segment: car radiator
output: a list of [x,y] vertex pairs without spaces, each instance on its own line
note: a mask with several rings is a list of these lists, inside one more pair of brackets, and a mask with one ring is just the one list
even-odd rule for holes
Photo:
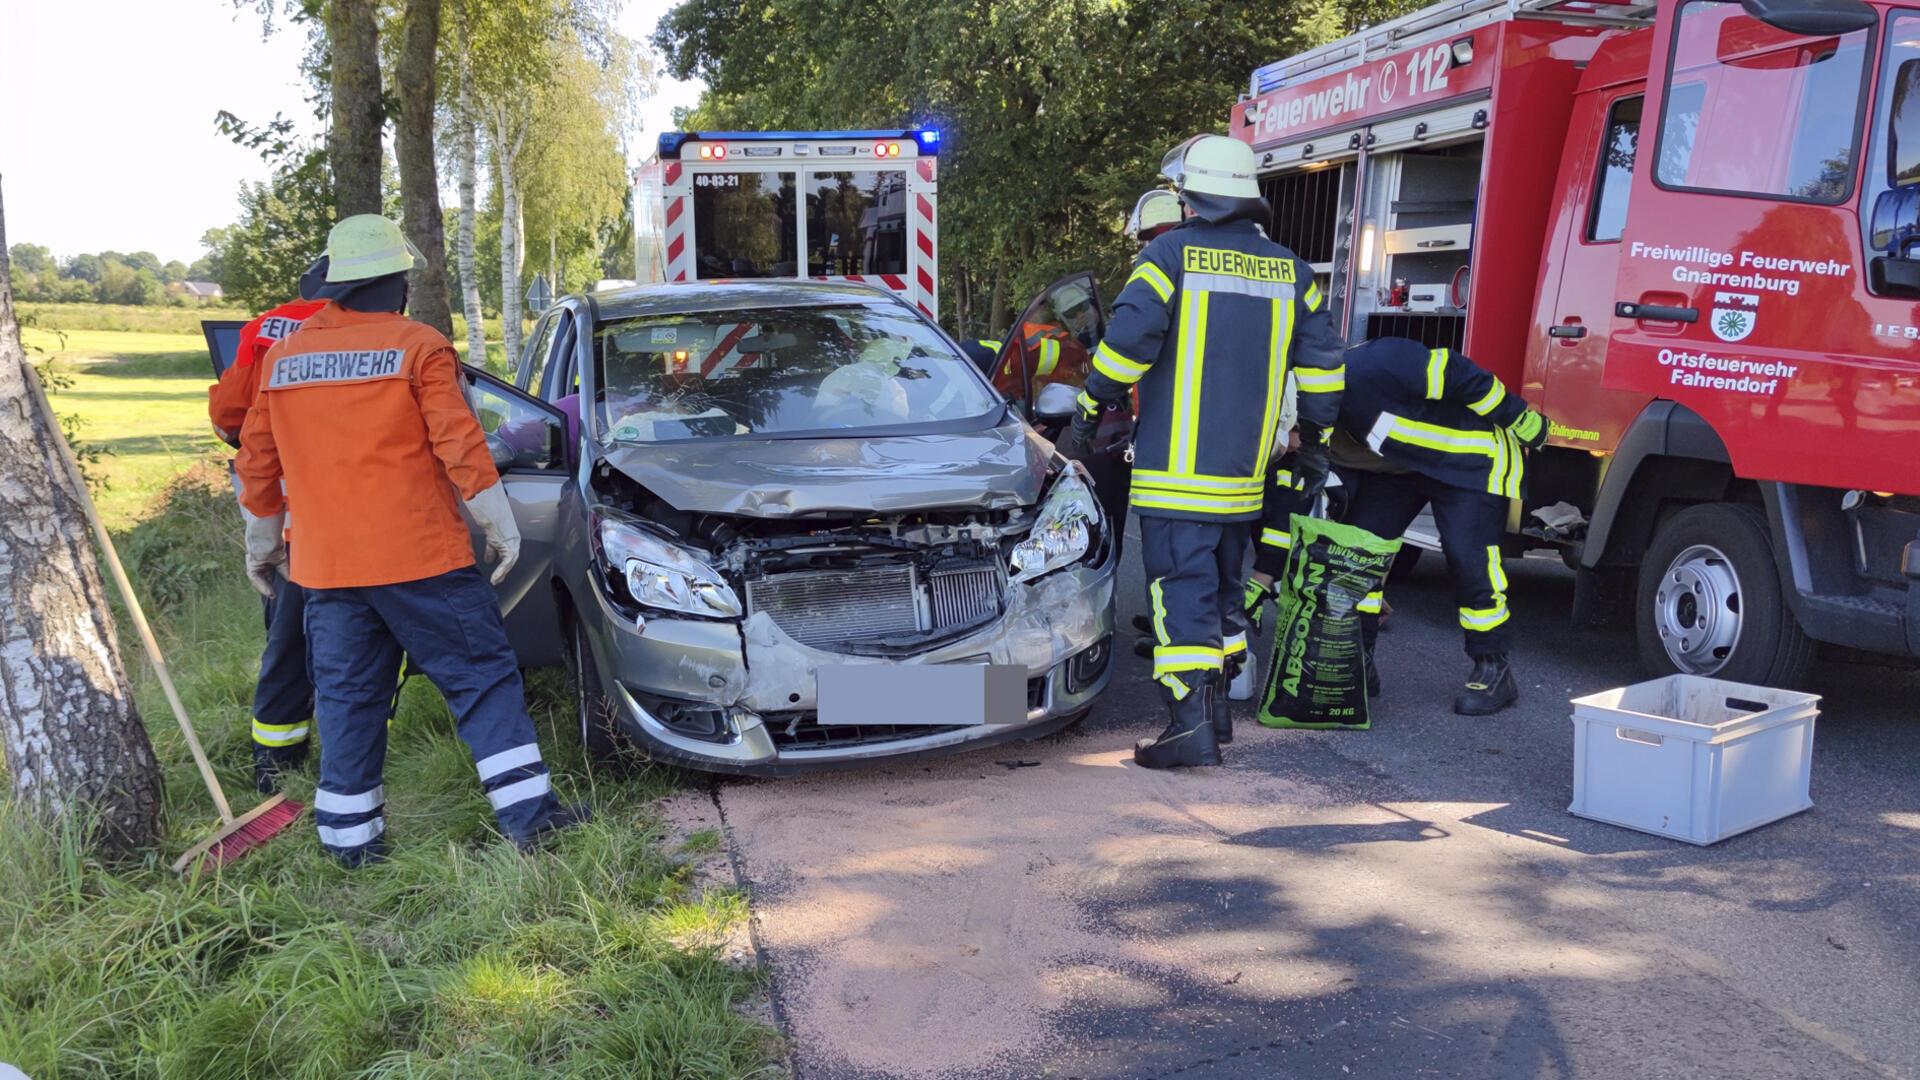
[[849,570],[812,570],[770,575],[747,582],[748,612],[766,612],[787,635],[806,645],[827,650],[845,642],[887,638],[905,638],[980,623],[1000,612],[1006,576],[998,561],[954,560],[936,565],[924,578],[915,564],[903,563]]

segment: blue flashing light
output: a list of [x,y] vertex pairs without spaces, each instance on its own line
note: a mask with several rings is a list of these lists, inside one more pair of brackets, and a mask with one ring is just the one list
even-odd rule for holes
[[918,132],[918,138],[921,143],[928,146],[935,146],[940,142],[941,134],[937,129],[926,129]]

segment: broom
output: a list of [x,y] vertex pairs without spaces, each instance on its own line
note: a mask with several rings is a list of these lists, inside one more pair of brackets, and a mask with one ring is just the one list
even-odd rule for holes
[[173,872],[184,873],[195,867],[217,867],[237,859],[290,826],[305,807],[277,793],[243,815],[236,817],[205,753],[172,680],[166,662],[70,449],[60,434],[60,425],[33,370],[27,367],[27,380],[38,406],[59,446],[58,455],[80,502],[200,774],[220,816],[222,827],[209,839],[190,848],[172,866]]

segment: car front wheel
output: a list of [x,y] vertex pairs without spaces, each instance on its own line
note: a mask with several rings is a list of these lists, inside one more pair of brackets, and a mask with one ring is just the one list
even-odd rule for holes
[[1765,516],[1756,508],[1730,502],[1693,506],[1676,513],[1658,528],[1640,570],[1636,609],[1636,631],[1640,663],[1655,674],[1684,673],[1777,687],[1796,686],[1806,677],[1814,648],[1795,620],[1782,589]]

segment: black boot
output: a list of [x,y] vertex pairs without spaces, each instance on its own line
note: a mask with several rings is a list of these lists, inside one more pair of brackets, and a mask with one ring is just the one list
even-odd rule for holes
[[1135,656],[1149,660],[1153,657],[1156,644],[1155,639],[1149,636],[1136,638],[1133,649]]
[[1137,614],[1132,617],[1132,627],[1138,633],[1151,636],[1154,632],[1151,617],[1144,614]]
[[1209,709],[1217,747],[1233,742],[1233,727],[1229,699],[1226,689],[1233,676],[1231,667],[1212,678],[1208,689],[1212,695]]
[[1456,696],[1453,709],[1457,714],[1469,716],[1491,715],[1517,702],[1519,693],[1508,655],[1504,653],[1475,657],[1474,666],[1461,693]]
[[1134,757],[1137,764],[1150,769],[1219,765],[1221,761],[1211,711],[1213,695],[1211,681],[1202,680],[1184,699],[1170,704],[1170,723],[1157,739],[1142,740],[1136,744]]
[[594,816],[589,806],[583,804],[562,804],[528,836],[514,838],[514,843],[523,853],[530,853],[539,849],[546,840],[558,832],[591,821]]
[[1382,683],[1373,652],[1367,650],[1364,661],[1364,676],[1369,700],[1378,698],[1381,693]]
[[263,795],[269,795],[279,791],[286,775],[300,769],[306,760],[308,749],[305,743],[291,747],[271,749],[257,745],[253,746],[253,774],[256,791]]

